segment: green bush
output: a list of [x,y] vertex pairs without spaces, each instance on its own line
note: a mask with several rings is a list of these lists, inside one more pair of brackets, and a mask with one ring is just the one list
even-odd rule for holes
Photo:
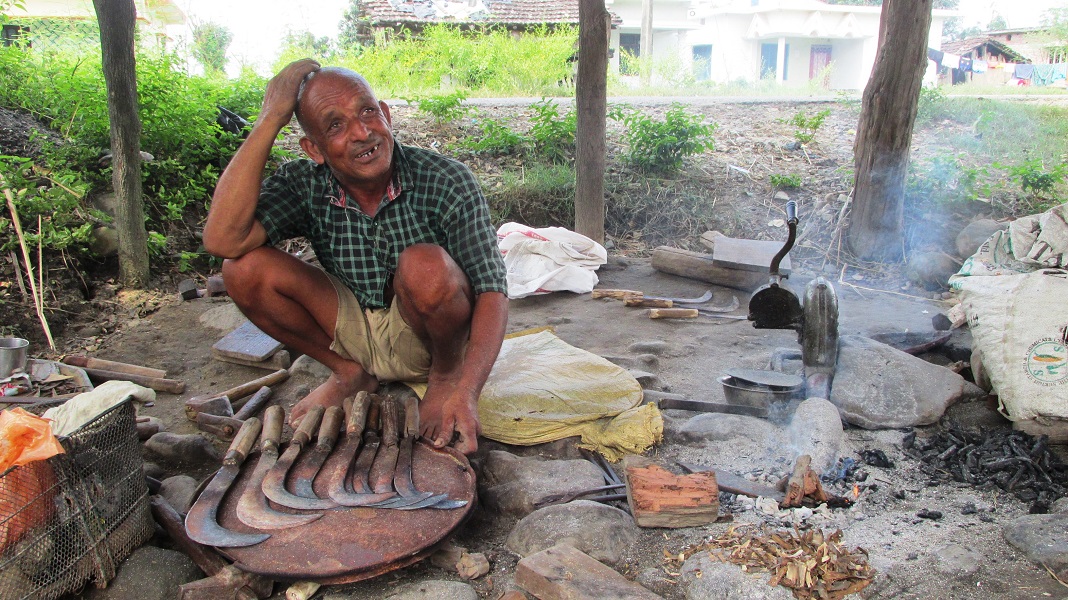
[[702,116],[688,114],[682,105],[675,104],[666,112],[663,122],[639,110],[616,107],[609,111],[610,118],[623,122],[626,127],[623,136],[628,148],[623,160],[628,164],[646,172],[663,173],[673,173],[681,168],[684,158],[714,148],[713,133],[717,127],[715,123],[705,123]]
[[817,131],[823,124],[825,120],[831,113],[830,109],[825,109],[810,117],[799,111],[788,120],[782,121],[797,128],[794,134],[795,139],[804,144],[810,143],[814,138]]
[[800,188],[802,184],[802,176],[795,174],[771,174],[769,177],[769,181],[774,188],[781,189],[793,189]]
[[[31,159],[9,156],[0,156],[0,185],[11,195],[28,247],[37,248],[39,244],[43,249],[82,251],[88,245],[94,221],[102,222],[107,218],[101,213],[89,210],[83,203],[86,185],[77,174],[70,171],[50,171],[47,178],[36,174]],[[8,236],[0,238],[0,252],[6,252],[20,246],[12,224],[9,211],[6,207],[0,213],[0,231],[9,232]],[[0,206],[6,205],[6,198],[0,198]]]
[[470,136],[460,141],[456,146],[460,149],[479,154],[504,155],[520,153],[528,140],[502,123],[493,119],[483,119],[476,122],[481,129],[481,136]]
[[1050,199],[1055,191],[1056,186],[1064,182],[1068,173],[1068,164],[1059,164],[1051,168],[1047,169],[1041,160],[1033,159],[1018,165],[1009,165],[995,164],[994,167],[1006,170],[1010,176],[1018,182],[1022,190],[1035,198]]
[[469,112],[470,107],[462,105],[467,96],[464,91],[457,91],[450,94],[411,98],[404,98],[411,104],[416,105],[419,111],[430,115],[434,118],[438,126],[457,121]]
[[558,226],[572,228],[574,221],[574,197],[575,173],[572,166],[536,163],[520,172],[506,172],[497,185],[487,186],[487,198],[494,223],[513,221],[537,227]]
[[540,102],[532,103],[531,108],[534,112],[531,118],[531,127],[529,135],[533,142],[538,158],[551,163],[563,163],[571,160],[575,150],[575,138],[577,126],[577,116],[574,110],[570,109],[561,117],[559,113],[559,106],[551,100],[543,98]]

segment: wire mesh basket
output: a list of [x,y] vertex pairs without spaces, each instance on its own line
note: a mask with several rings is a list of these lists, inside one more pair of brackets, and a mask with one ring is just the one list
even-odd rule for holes
[[[0,600],[49,600],[80,589],[91,579],[102,588],[114,577],[117,564],[151,536],[153,529],[133,403],[127,399],[59,441],[66,451],[49,459],[10,469],[0,475]],[[35,405],[30,412],[42,412],[48,405]]]

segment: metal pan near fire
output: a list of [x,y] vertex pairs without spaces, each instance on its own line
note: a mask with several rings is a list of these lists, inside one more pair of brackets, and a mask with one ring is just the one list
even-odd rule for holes
[[775,371],[744,369],[730,369],[720,380],[728,404],[749,407],[765,413],[773,406],[785,404],[796,397],[804,387],[804,382],[801,377]]

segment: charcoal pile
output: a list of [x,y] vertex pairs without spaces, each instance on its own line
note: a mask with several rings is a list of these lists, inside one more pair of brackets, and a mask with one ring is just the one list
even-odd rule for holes
[[942,429],[935,435],[924,439],[917,439],[914,432],[907,434],[902,443],[904,454],[921,462],[921,470],[935,481],[956,481],[974,485],[981,490],[996,487],[1013,494],[1022,502],[1031,503],[1031,512],[1047,512],[1053,501],[1068,494],[1068,466],[1050,452],[1047,436],[1035,437],[1020,431],[1007,430],[978,434],[950,427]]

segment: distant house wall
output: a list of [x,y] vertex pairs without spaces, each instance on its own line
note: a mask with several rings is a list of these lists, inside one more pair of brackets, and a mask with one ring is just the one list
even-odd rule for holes
[[[1063,56],[1051,56],[1049,49],[1050,45],[1056,45],[1043,30],[1036,28],[1029,29],[1005,30],[987,32],[986,36],[1001,42],[1015,50],[1035,64],[1047,64],[1055,62],[1063,62]],[[1064,46],[1068,41],[1063,41],[1060,46]]]
[[[24,38],[30,45],[44,50],[59,49],[75,49],[86,44],[99,45],[99,33],[96,14],[92,0],[24,0],[21,7],[12,7],[6,14],[11,24],[23,27]],[[166,46],[168,39],[166,31],[167,26],[185,23],[185,15],[173,0],[135,0],[138,33],[143,36],[150,36]]]

